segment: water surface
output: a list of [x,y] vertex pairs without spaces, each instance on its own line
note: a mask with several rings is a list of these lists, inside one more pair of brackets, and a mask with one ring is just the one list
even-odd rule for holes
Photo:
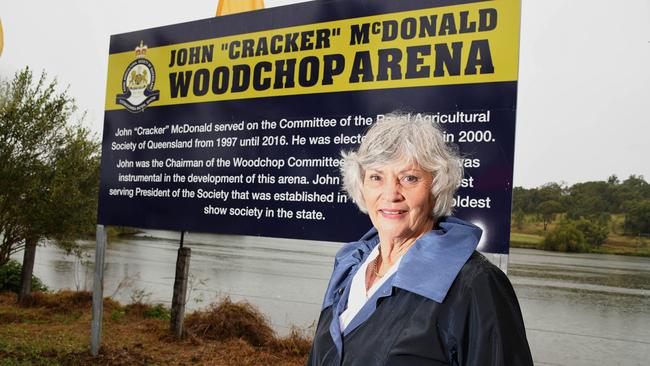
[[[519,298],[535,365],[647,365],[650,358],[650,259],[610,255],[553,253],[534,250],[512,249],[507,270]],[[292,325],[313,331],[333,263],[333,258],[340,245],[336,243],[219,235],[187,234],[184,244],[192,249],[190,290],[187,310],[205,307],[219,298],[229,296],[233,301],[246,300],[256,305],[269,319],[278,333],[286,334]],[[141,298],[153,302],[170,305],[179,233],[150,230],[136,237],[110,239],[106,255],[104,292],[125,303]],[[92,264],[69,255],[51,246],[38,248],[34,272],[51,288],[91,289],[92,285]],[[90,263],[93,258],[94,242],[88,242]]]

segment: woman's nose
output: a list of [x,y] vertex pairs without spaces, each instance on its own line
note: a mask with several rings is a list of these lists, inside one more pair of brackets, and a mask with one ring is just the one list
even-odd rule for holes
[[398,180],[390,180],[386,182],[383,188],[382,194],[384,199],[389,202],[396,202],[400,201],[404,198],[401,192],[401,187]]

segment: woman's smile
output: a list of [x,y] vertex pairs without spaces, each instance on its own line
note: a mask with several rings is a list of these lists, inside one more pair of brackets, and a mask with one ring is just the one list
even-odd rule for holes
[[384,217],[390,219],[399,219],[404,217],[407,212],[407,210],[386,209],[384,208],[378,210],[381,214]]
[[402,159],[373,169],[368,169],[365,173],[363,187],[363,195],[372,223],[377,229],[382,240],[406,240],[416,238],[423,233],[431,229],[433,222],[433,201],[431,191],[433,178],[432,174],[421,169],[419,165],[406,159]]

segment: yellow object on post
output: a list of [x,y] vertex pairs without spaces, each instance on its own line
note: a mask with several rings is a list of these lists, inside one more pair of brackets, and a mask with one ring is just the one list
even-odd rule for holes
[[216,15],[217,16],[232,14],[242,12],[260,9],[264,8],[264,0],[219,0]]
[[3,48],[3,33],[1,19],[0,21],[0,56],[1,56]]

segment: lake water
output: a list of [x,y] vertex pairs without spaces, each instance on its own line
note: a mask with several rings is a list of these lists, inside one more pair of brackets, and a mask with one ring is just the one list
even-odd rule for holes
[[[650,259],[609,255],[552,253],[534,250],[512,249],[509,257],[508,272],[519,298],[535,365],[648,365],[650,358]],[[269,319],[279,334],[286,334],[292,325],[313,331],[332,266],[334,254],[341,245],[335,243],[234,236],[187,234],[184,244],[192,249],[190,288],[188,310],[205,307],[217,299],[228,296],[235,301],[246,300],[256,305]],[[126,303],[138,298],[169,305],[171,301],[179,233],[149,230],[136,237],[111,239],[107,248],[104,293]],[[52,289],[92,289],[92,266],[51,246],[38,248],[34,272]],[[87,242],[90,261],[94,260],[94,242]]]

